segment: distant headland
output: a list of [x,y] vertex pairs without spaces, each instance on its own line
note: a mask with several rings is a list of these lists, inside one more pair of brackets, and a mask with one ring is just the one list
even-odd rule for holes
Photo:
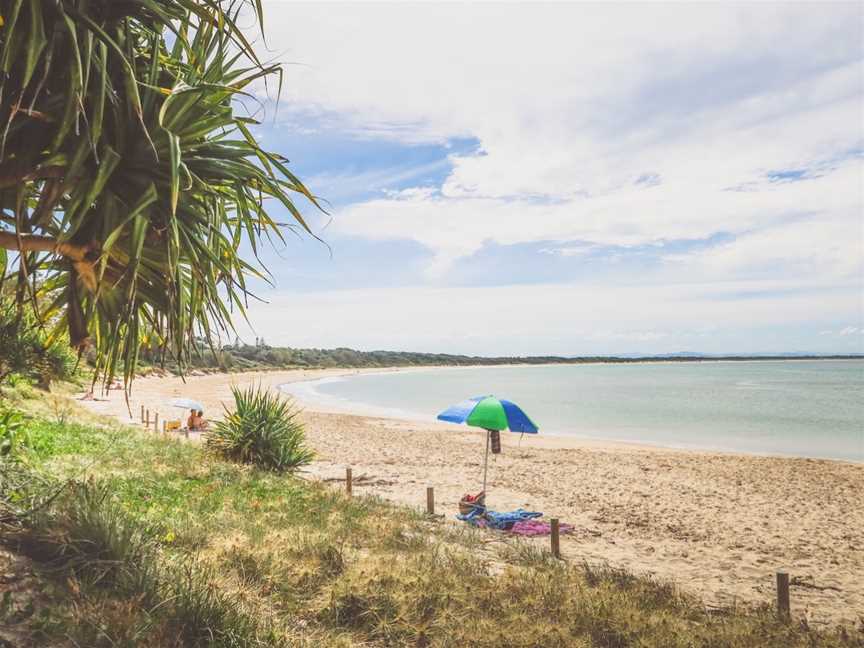
[[[800,352],[741,354],[712,354],[693,352],[660,354],[578,355],[489,356],[382,350],[364,351],[348,348],[310,348],[273,347],[258,339],[253,345],[238,341],[214,350],[201,344],[197,353],[192,354],[190,369],[233,371],[292,368],[353,368],[437,366],[524,365],[557,364],[674,362],[740,361],[813,360],[847,360],[864,359],[864,354],[821,354]],[[158,354],[145,351],[141,354],[145,365],[160,365]],[[172,369],[170,362],[166,362],[166,369]]]

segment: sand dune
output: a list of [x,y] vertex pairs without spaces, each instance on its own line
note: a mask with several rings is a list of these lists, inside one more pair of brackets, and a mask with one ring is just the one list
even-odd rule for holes
[[[676,450],[536,436],[503,435],[503,451],[490,465],[489,506],[499,511],[522,506],[575,525],[575,532],[561,543],[566,559],[600,561],[673,580],[710,604],[765,603],[773,600],[775,571],[788,571],[793,578],[792,611],[814,624],[864,621],[864,465],[836,461],[767,457]],[[373,493],[404,504],[424,506],[426,486],[434,486],[439,510],[452,517],[461,494],[478,490],[482,479],[483,433],[460,427],[322,411],[306,403],[309,440],[320,456],[305,475],[319,479],[340,478],[346,466],[353,466],[356,493]],[[107,400],[87,402],[90,408],[137,424],[140,404],[164,417],[183,413],[166,406],[170,398],[180,395],[201,400],[212,418],[231,402],[230,385],[257,382],[267,386],[343,373],[339,370],[301,371],[187,377],[137,379],[130,400],[134,415],[131,420],[121,392],[111,392]]]

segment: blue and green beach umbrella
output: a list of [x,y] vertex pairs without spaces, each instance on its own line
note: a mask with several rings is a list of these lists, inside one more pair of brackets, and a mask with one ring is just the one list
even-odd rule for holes
[[466,400],[452,406],[437,416],[439,420],[479,427],[488,430],[503,430],[508,429],[513,432],[530,433],[538,433],[538,428],[524,412],[514,403],[510,401],[496,398],[492,396],[478,396]]
[[513,432],[536,434],[539,430],[537,426],[524,412],[521,408],[511,401],[496,398],[492,396],[478,396],[463,401],[452,406],[437,416],[439,420],[482,428],[487,431],[486,440],[486,452],[484,460],[483,490],[485,493],[491,431],[509,430]]

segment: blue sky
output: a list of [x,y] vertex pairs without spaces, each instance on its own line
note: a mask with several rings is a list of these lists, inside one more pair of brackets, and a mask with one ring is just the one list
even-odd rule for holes
[[327,216],[306,205],[303,210],[328,247],[302,236],[264,254],[276,286],[258,286],[266,302],[249,309],[254,331],[241,327],[242,336],[290,346],[343,346],[488,354],[722,352],[864,352],[864,121],[861,4],[495,5],[291,3],[265,0],[266,54],[289,63],[277,111],[270,91],[258,88],[266,110],[257,132],[267,147],[288,156],[293,170],[327,203]]

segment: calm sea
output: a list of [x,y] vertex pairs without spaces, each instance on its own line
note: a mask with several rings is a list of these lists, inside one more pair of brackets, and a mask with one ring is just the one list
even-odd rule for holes
[[540,432],[665,446],[864,461],[864,361],[799,361],[609,364],[467,368],[359,375],[285,387],[300,397],[375,413],[430,419],[451,404],[470,396],[492,394],[517,402],[541,428]]

